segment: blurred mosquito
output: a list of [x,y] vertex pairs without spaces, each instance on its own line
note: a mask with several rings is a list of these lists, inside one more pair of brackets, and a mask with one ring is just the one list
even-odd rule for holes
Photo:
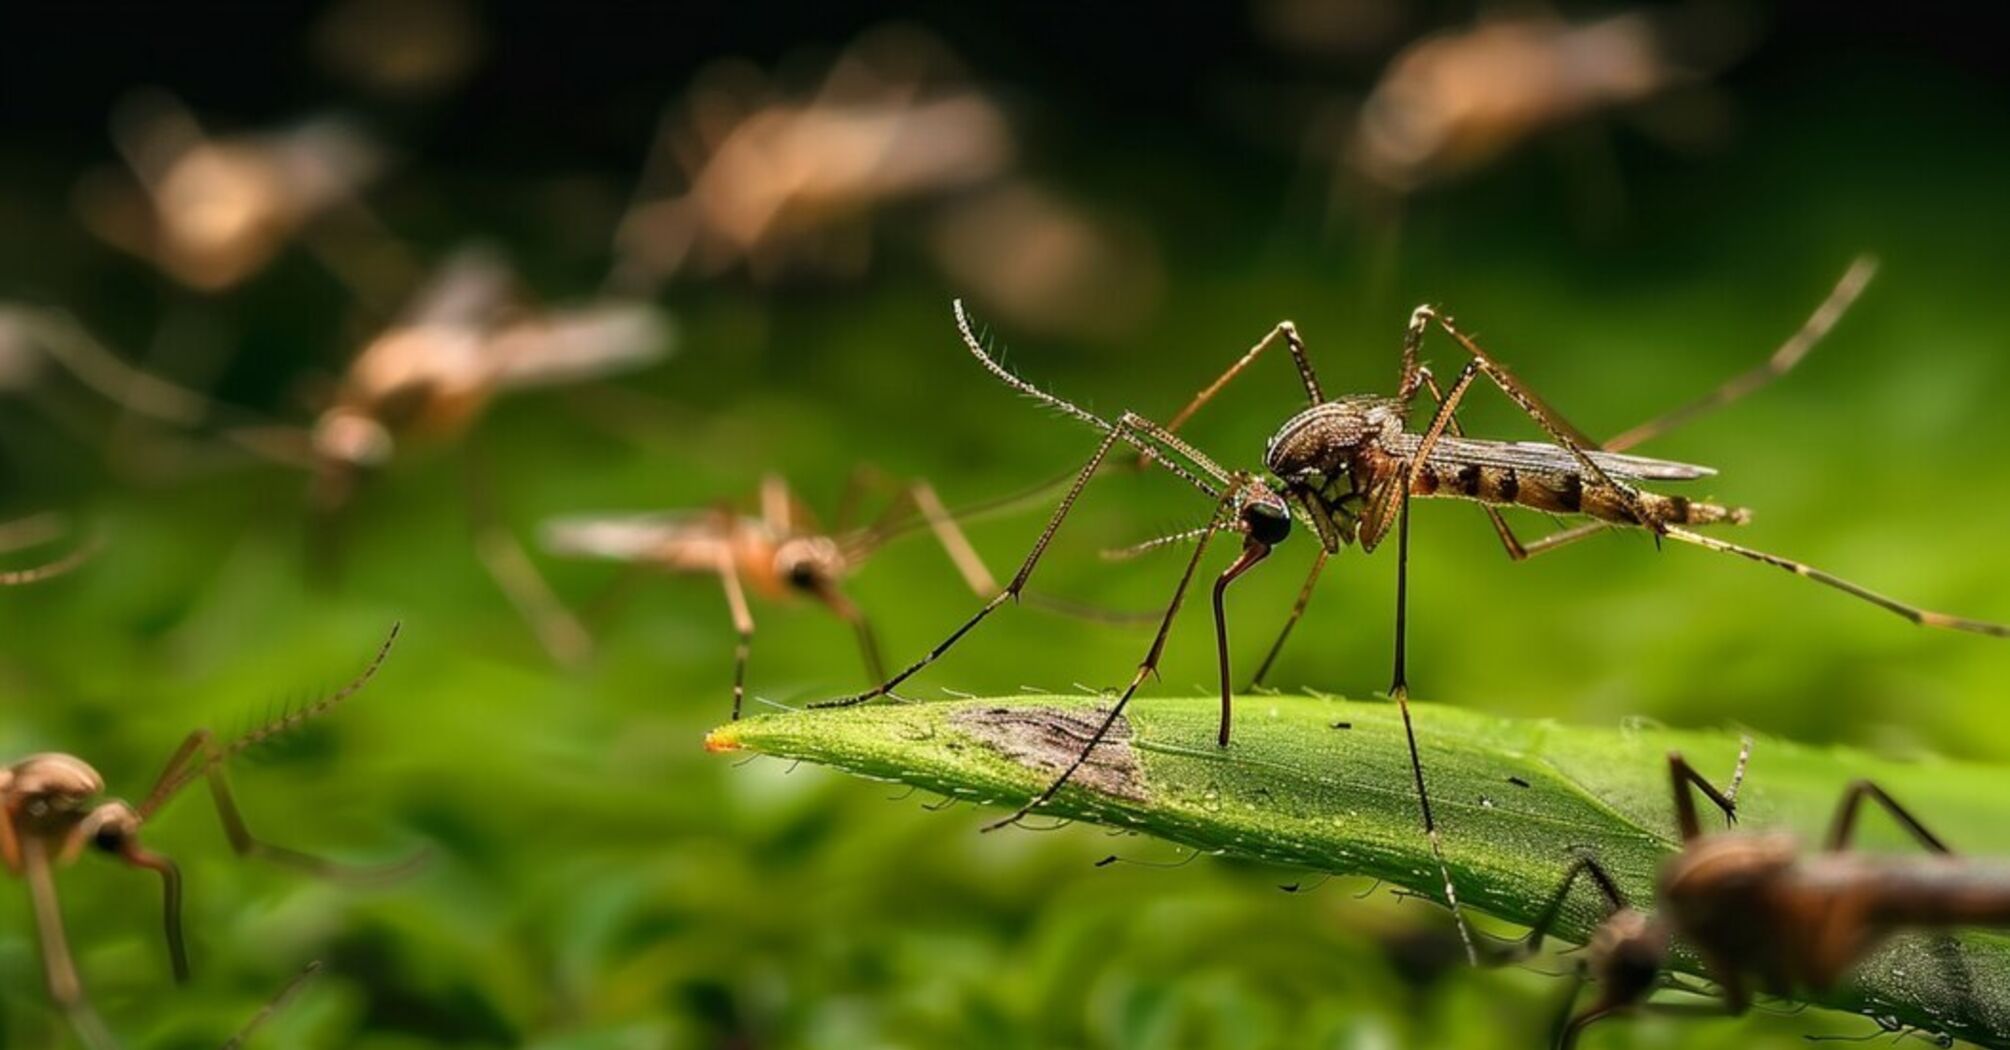
[[[1728,403],[1792,368],[1833,325],[1871,276],[1873,263],[1857,260],[1807,323],[1766,362],[1698,400],[1632,430],[1601,447],[1569,424],[1435,308],[1414,310],[1405,336],[1397,395],[1326,399],[1294,326],[1283,321],[1163,426],[1128,411],[1112,423],[1023,381],[989,356],[957,303],[958,327],[969,351],[1001,382],[1104,432],[1104,439],[1075,480],[1012,582],[933,650],[876,689],[818,706],[847,706],[881,695],[932,662],[1022,588],[1084,487],[1119,441],[1133,447],[1215,501],[1207,523],[1178,537],[1196,543],[1145,658],[1084,749],[1051,785],[1003,823],[1011,823],[1051,799],[1101,742],[1147,675],[1154,673],[1170,628],[1210,540],[1220,531],[1242,534],[1243,552],[1216,580],[1213,591],[1222,712],[1217,742],[1229,743],[1232,689],[1223,598],[1227,587],[1288,537],[1294,516],[1316,532],[1322,547],[1272,655],[1299,618],[1327,558],[1351,543],[1371,552],[1394,527],[1398,539],[1394,670],[1389,694],[1402,712],[1423,825],[1445,880],[1446,904],[1463,920],[1443,857],[1409,715],[1406,661],[1408,526],[1411,496],[1458,498],[1480,503],[1510,557],[1519,560],[1611,528],[1631,528],[1771,564],[1864,599],[1921,624],[2006,636],[2010,627],[1918,609],[1800,563],[1690,531],[1689,526],[1743,523],[1747,510],[1641,490],[1636,482],[1690,480],[1711,475],[1709,468],[1619,454],[1701,412]],[[1289,348],[1310,404],[1270,438],[1264,463],[1274,485],[1247,471],[1226,471],[1174,432],[1267,349],[1281,342]],[[1464,439],[1454,413],[1473,381],[1483,375],[1538,423],[1555,444]],[[1524,545],[1496,509],[1504,504],[1589,518],[1591,522]],[[1449,388],[1442,389],[1418,357],[1425,336],[1436,325],[1471,357]],[[1408,409],[1425,389],[1438,401],[1430,422],[1421,432],[1406,429]]]
[[396,625],[362,674],[338,691],[259,726],[228,742],[218,742],[209,730],[196,730],[178,747],[144,799],[136,806],[119,799],[97,800],[106,787],[99,773],[80,758],[58,753],[33,754],[0,770],[0,862],[27,881],[50,997],[71,1021],[81,1040],[94,1049],[116,1045],[86,995],[67,942],[55,884],[55,872],[90,850],[155,874],[162,882],[165,936],[175,982],[186,982],[190,971],[183,930],[181,874],[173,860],[144,847],[140,829],[187,786],[204,780],[233,851],[326,877],[376,880],[410,871],[423,855],[369,869],[342,865],[260,840],[247,828],[222,769],[230,759],[334,709],[364,687],[383,663],[399,632]]
[[[749,591],[772,600],[798,595],[815,600],[853,628],[870,682],[886,679],[879,648],[866,616],[844,591],[843,582],[887,543],[918,527],[927,526],[973,592],[987,598],[998,586],[958,523],[1010,509],[1055,488],[1052,482],[1023,493],[951,511],[926,480],[898,483],[865,466],[848,478],[832,527],[827,531],[778,474],[762,479],[759,516],[747,516],[729,508],[634,515],[585,515],[549,521],[544,530],[544,546],[556,554],[602,558],[647,565],[677,574],[715,576],[721,583],[737,635],[733,692],[733,719],[740,718],[754,625],[747,597]],[[894,493],[877,520],[862,526],[852,525],[861,497],[873,489]],[[1030,594],[1027,600],[1078,616],[1106,615],[1056,599]]]
[[[0,523],[0,554],[7,554],[52,542],[63,534],[64,528],[61,518],[56,514],[42,513]],[[0,571],[0,586],[26,585],[66,574],[86,562],[97,550],[96,540],[86,540],[65,553],[40,564]]]
[[[1688,90],[1690,102],[1703,98],[1705,76],[1740,50],[1743,30],[1720,19],[1632,10],[1578,23],[1545,13],[1495,15],[1467,28],[1431,34],[1402,50],[1390,62],[1360,110],[1346,153],[1354,168],[1381,186],[1403,193],[1478,168],[1546,130],[1577,124],[1601,113],[1626,110]],[[1669,137],[1683,129],[1671,107],[1663,104],[1662,120],[1642,124]],[[1691,106],[1693,117],[1717,107]]]
[[[1696,948],[1731,1014],[1741,1014],[1750,1006],[1752,986],[1777,996],[1830,989],[1888,936],[1905,928],[2010,927],[2010,867],[1958,857],[1912,814],[1873,782],[1857,780],[1846,787],[1819,852],[1805,856],[1791,834],[1739,832],[1702,833],[1695,800],[1697,791],[1733,820],[1736,788],[1721,792],[1675,752],[1668,756],[1674,807],[1683,849],[1660,868],[1653,917],[1635,909],[1595,857],[1578,857],[1521,947],[1531,954],[1561,914],[1578,876],[1591,879],[1609,913],[1592,937],[1584,968],[1601,984],[1598,998],[1564,1024],[1559,1046],[1571,1048],[1586,1026],[1606,1016],[1644,1008],[1667,962],[1672,938]],[[1930,854],[1926,856],[1871,855],[1850,851],[1863,801],[1879,805]]]
[[[344,282],[364,290],[409,273],[412,265],[357,200],[356,194],[386,166],[380,150],[350,123],[326,117],[274,132],[212,139],[181,101],[162,91],[148,89],[126,97],[112,114],[112,136],[130,171],[130,178],[108,171],[89,174],[74,195],[84,224],[105,241],[152,263],[178,281],[204,292],[231,289],[261,271],[292,241],[299,239]],[[321,226],[319,221],[338,212],[342,221]]]
[[[275,423],[127,365],[66,313],[26,307],[0,308],[0,344],[35,347],[94,391],[130,412],[181,430],[211,429],[242,451],[310,473],[309,499],[325,570],[337,556],[336,518],[347,509],[367,476],[411,447],[462,439],[494,398],[507,391],[576,384],[653,364],[669,353],[675,335],[666,316],[648,304],[614,298],[575,307],[542,308],[532,305],[504,261],[491,252],[469,248],[449,257],[397,320],[368,342],[349,365],[311,426]],[[589,644],[584,631],[556,601],[514,538],[489,520],[484,479],[464,441],[478,556],[557,661],[571,664],[584,657]]]
[[1008,169],[1017,150],[1003,113],[994,102],[962,81],[960,65],[939,40],[918,30],[892,26],[868,33],[838,56],[812,91],[785,91],[747,62],[723,63],[704,72],[681,105],[667,111],[632,205],[617,231],[617,284],[627,291],[648,290],[683,271],[712,276],[743,265],[759,279],[806,267],[856,275],[871,261],[871,217],[886,205],[934,198],[996,178]]

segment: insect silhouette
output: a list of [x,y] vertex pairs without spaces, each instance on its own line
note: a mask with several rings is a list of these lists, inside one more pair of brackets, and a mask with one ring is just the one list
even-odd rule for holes
[[[919,527],[929,528],[972,592],[988,597],[998,586],[957,522],[1004,511],[1055,487],[1051,482],[1027,492],[951,511],[924,479],[900,483],[862,466],[848,478],[832,527],[826,530],[779,474],[762,479],[757,517],[726,508],[623,515],[580,515],[553,520],[544,526],[544,546],[554,554],[624,561],[683,575],[710,575],[720,580],[738,638],[735,650],[732,718],[740,718],[754,627],[748,593],[774,600],[795,596],[813,599],[854,629],[869,680],[884,681],[885,673],[876,638],[863,611],[846,594],[843,583],[885,544]],[[894,493],[876,521],[860,526],[851,525],[863,495],[874,489]],[[1075,616],[1107,615],[1052,597],[1030,594],[1028,600]]]
[[[1028,383],[996,363],[974,333],[959,301],[954,309],[965,347],[1001,382],[1103,432],[1103,440],[1076,477],[1011,583],[927,654],[873,690],[813,706],[838,707],[861,703],[890,690],[937,659],[991,613],[1020,592],[1088,481],[1120,442],[1159,464],[1215,502],[1207,523],[1182,535],[1196,544],[1143,661],[1081,752],[1043,792],[995,827],[1015,822],[1047,801],[1079,770],[1160,659],[1170,627],[1212,537],[1224,531],[1242,536],[1242,553],[1215,579],[1213,594],[1221,701],[1218,743],[1225,748],[1230,738],[1232,687],[1224,601],[1225,589],[1288,538],[1294,519],[1315,531],[1321,545],[1298,601],[1271,650],[1272,658],[1302,613],[1327,558],[1351,544],[1371,553],[1394,528],[1397,537],[1394,666],[1389,694],[1402,713],[1424,830],[1444,876],[1446,902],[1466,930],[1443,853],[1409,716],[1406,643],[1409,512],[1412,497],[1461,498],[1481,505],[1510,557],[1518,561],[1610,528],[1629,528],[1774,565],[1883,607],[1919,624],[2006,636],[2010,627],[1919,609],[1810,566],[1692,531],[1693,527],[1746,522],[1748,510],[1641,489],[1641,482],[1676,482],[1711,476],[1708,468],[1621,453],[1701,412],[1728,403],[1792,368],[1836,321],[1870,278],[1875,265],[1865,258],[1856,262],[1802,328],[1764,363],[1697,400],[1600,446],[1573,427],[1438,309],[1416,308],[1406,329],[1396,395],[1326,398],[1294,325],[1282,321],[1163,426],[1131,411],[1110,422]],[[1268,348],[1281,343],[1288,348],[1310,403],[1268,441],[1266,475],[1224,469],[1175,432]],[[1466,439],[1454,413],[1474,381],[1484,376],[1538,423],[1553,444]],[[1500,514],[1509,505],[1590,519],[1583,524],[1524,545]],[[1470,357],[1452,384],[1442,389],[1419,356],[1431,328],[1442,329]],[[1438,402],[1427,427],[1409,430],[1408,411],[1425,390]]]
[[69,948],[55,884],[55,872],[90,851],[155,874],[162,884],[165,936],[172,973],[178,984],[188,979],[190,969],[183,929],[181,873],[173,860],[144,846],[141,829],[184,788],[204,780],[233,851],[330,878],[372,880],[394,877],[412,869],[424,854],[378,867],[350,867],[266,842],[253,835],[240,813],[222,768],[228,760],[334,709],[362,689],[381,667],[399,632],[395,625],[370,663],[356,679],[337,691],[220,744],[209,730],[195,730],[178,747],[146,796],[136,805],[117,798],[99,801],[106,785],[97,770],[78,757],[57,753],[32,754],[0,770],[0,859],[10,873],[23,876],[29,889],[49,994],[85,1043],[95,1049],[117,1045],[88,1000]]
[[[1966,926],[2010,927],[2010,873],[2002,865],[1959,858],[1936,835],[1874,782],[1859,780],[1845,788],[1820,851],[1806,855],[1790,834],[1748,832],[1702,833],[1694,794],[1700,793],[1732,820],[1736,790],[1720,791],[1676,753],[1669,754],[1669,770],[1682,851],[1664,863],[1659,873],[1654,916],[1636,910],[1594,857],[1578,857],[1522,945],[1531,952],[1558,918],[1578,877],[1590,878],[1610,912],[1593,935],[1585,968],[1600,984],[1598,998],[1563,1025],[1559,1044],[1567,1050],[1591,1022],[1644,1006],[1667,963],[1671,939],[1678,938],[1698,950],[1730,1013],[1744,1013],[1754,988],[1777,996],[1830,989],[1888,936],[1902,929]],[[1850,851],[1860,810],[1866,799],[1882,808],[1928,852],[1927,856],[1875,855]]]

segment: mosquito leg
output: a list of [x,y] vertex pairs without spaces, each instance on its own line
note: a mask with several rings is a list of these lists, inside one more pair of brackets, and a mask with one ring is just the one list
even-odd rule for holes
[[778,474],[770,473],[762,477],[760,488],[760,502],[763,522],[768,528],[785,535],[793,532],[793,512],[794,498],[785,479]]
[[1398,538],[1394,667],[1389,696],[1397,702],[1402,719],[1425,833],[1442,878],[1445,897],[1470,962],[1478,964],[1478,954],[1471,930],[1466,921],[1443,853],[1440,833],[1433,815],[1407,697],[1406,653],[1407,649],[1407,584],[1410,523],[1410,498],[1408,485],[1404,485],[1399,497]]
[[54,560],[28,568],[0,571],[0,586],[14,586],[32,584],[63,575],[86,563],[96,552],[96,542],[88,542]]
[[[1414,319],[1406,334],[1404,349],[1404,369],[1398,392],[1407,390],[1406,402],[1414,396],[1415,384],[1420,383],[1431,394],[1434,404],[1442,406],[1446,398],[1429,369],[1418,362],[1417,353],[1423,329]],[[1511,561],[1523,561],[1532,555],[1519,540],[1498,508],[1486,503],[1479,503]],[[1460,437],[1465,433],[1455,413],[1448,417],[1447,425],[1451,433]]]
[[754,629],[754,624],[731,552],[721,548],[716,567],[728,605],[736,635],[732,720],[736,721],[741,717],[744,699],[744,683]]
[[1506,952],[1503,961],[1517,961],[1533,956],[1560,916],[1579,875],[1590,877],[1608,904],[1608,914],[1628,907],[1627,899],[1612,878],[1594,858],[1582,855],[1572,863],[1560,884],[1531,926],[1527,935]]
[[986,566],[932,486],[926,480],[917,480],[908,487],[908,497],[921,512],[934,535],[974,594],[982,597],[996,592],[998,584]]
[[1017,597],[1086,485],[1107,457],[1112,448],[1131,432],[1127,415],[1108,430],[1096,450],[1085,464],[1055,510],[1012,581],[983,605],[975,614],[920,659],[889,679],[860,694],[812,704],[812,709],[853,706],[887,693],[943,655],[971,630],[1007,601]]
[[[1006,818],[989,825],[982,830],[991,831],[1016,823],[1052,799],[1090,757],[1102,742],[1146,677],[1155,673],[1171,627],[1210,540],[1218,528],[1211,528],[1198,541],[1163,615],[1154,640],[1129,683],[1083,748],[1062,772],[1040,794]],[[1222,510],[1232,498],[1232,490],[1215,507],[1210,523],[1219,526]]]
[[426,859],[423,851],[405,859],[380,865],[360,866],[339,863],[299,851],[265,842],[252,835],[239,810],[220,766],[211,766],[205,774],[216,810],[232,848],[238,855],[257,858],[333,880],[356,883],[374,883],[392,880],[412,871]]
[[1925,626],[1970,632],[1998,637],[2010,637],[2010,625],[1961,617],[1924,609],[1901,602],[1806,564],[1670,525],[1662,531],[1663,535],[1711,550],[1734,554],[1779,568],[1846,593],[1885,609],[1913,623]]
[[323,966],[318,960],[309,963],[254,1014],[238,1032],[222,1045],[221,1050],[236,1050],[244,1045],[272,1016],[285,1007],[299,991]]
[[1763,363],[1732,378],[1705,396],[1616,435],[1602,446],[1605,450],[1618,452],[1646,442],[1672,430],[1705,413],[1726,406],[1789,372],[1822,340],[1856,300],[1877,270],[1876,258],[1866,255],[1857,257],[1823,301],[1796,332]]
[[1698,837],[1701,831],[1693,796],[1689,790],[1692,786],[1700,791],[1723,812],[1727,822],[1735,823],[1736,806],[1732,798],[1728,797],[1688,764],[1679,752],[1670,752],[1668,756],[1676,817],[1682,841],[1686,843]]
[[[1281,338],[1287,345],[1298,371],[1310,405],[1318,405],[1325,400],[1302,341],[1292,321],[1284,321],[1279,323],[1221,375],[1201,391],[1168,422],[1165,429],[1174,433],[1264,352]],[[1136,465],[1140,470],[1148,465],[1149,457],[1141,455]]]
[[1855,780],[1845,790],[1825,839],[1824,850],[1837,853],[1848,848],[1854,836],[1857,818],[1862,801],[1867,798],[1881,806],[1929,852],[1946,854],[1952,851],[1942,841],[1879,786],[1869,780]]
[[1322,548],[1318,553],[1288,617],[1255,673],[1250,684],[1251,691],[1263,684],[1292,632],[1306,610],[1317,582],[1330,555]]
[[497,587],[530,627],[551,659],[561,666],[574,667],[584,662],[592,653],[594,641],[585,626],[557,596],[516,538],[504,529],[491,523],[478,523],[474,538],[477,555]]
[[34,909],[46,981],[52,1000],[65,1015],[82,1043],[90,1050],[117,1050],[118,1044],[90,1004],[76,969],[63,924],[51,863],[45,842],[30,835],[22,840],[23,868]]

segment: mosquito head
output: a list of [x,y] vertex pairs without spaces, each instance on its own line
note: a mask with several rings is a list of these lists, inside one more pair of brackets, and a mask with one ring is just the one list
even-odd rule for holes
[[0,778],[0,800],[8,811],[24,816],[33,822],[74,822],[86,803],[104,790],[104,781],[95,770],[81,760],[67,754],[45,753],[30,756],[8,767]]
[[1262,482],[1252,479],[1245,484],[1237,501],[1237,526],[1245,535],[1250,543],[1268,548],[1276,546],[1288,538],[1291,529],[1292,519],[1289,506],[1276,492]]
[[1644,1000],[1653,990],[1666,961],[1669,939],[1666,928],[1661,922],[1634,908],[1620,908],[1595,930],[1587,948],[1587,967],[1591,976],[1599,983],[1601,1000],[1613,1004],[1630,1004]]
[[80,842],[87,843],[103,852],[122,856],[128,854],[134,848],[143,819],[133,807],[122,800],[113,799],[96,807],[79,823],[77,835]]
[[1289,488],[1323,493],[1347,477],[1360,450],[1372,441],[1402,431],[1403,421],[1399,403],[1375,397],[1352,397],[1318,404],[1289,419],[1269,441],[1266,451],[1266,467]]
[[823,593],[842,576],[846,567],[844,555],[834,539],[819,537],[795,537],[778,545],[774,559],[775,574],[792,588],[803,593]]

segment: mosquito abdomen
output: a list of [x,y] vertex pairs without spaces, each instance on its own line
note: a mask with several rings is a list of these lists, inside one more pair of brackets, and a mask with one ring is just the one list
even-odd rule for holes
[[1620,490],[1574,471],[1533,471],[1504,466],[1432,461],[1419,470],[1412,492],[1416,496],[1472,499],[1477,502],[1519,506],[1548,513],[1580,515],[1627,526],[1743,524],[1750,518],[1747,510],[1678,496],[1635,490],[1630,498]]

